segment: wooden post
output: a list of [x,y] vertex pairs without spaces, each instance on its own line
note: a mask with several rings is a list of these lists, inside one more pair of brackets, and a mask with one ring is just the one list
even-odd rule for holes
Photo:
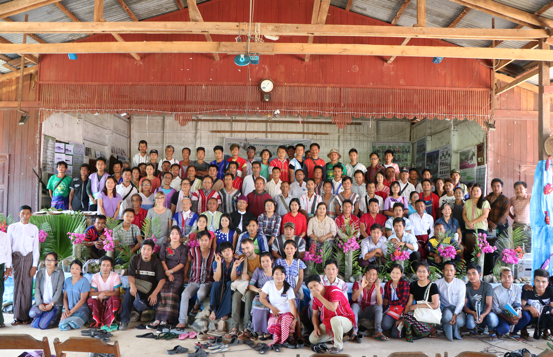
[[426,27],[426,0],[417,0],[417,27]]
[[103,20],[104,18],[104,0],[95,0],[94,7],[94,22],[99,22]]
[[[23,85],[23,81],[25,66],[25,54],[21,54],[20,73],[19,79],[18,96],[18,112],[22,112],[21,108],[22,94]],[[24,32],[22,43],[26,44],[27,35]],[[25,14],[25,22],[28,22],[28,14]]]
[[[538,99],[539,103],[538,108],[538,144],[539,146],[538,151],[539,155],[538,160],[543,160],[547,159],[547,153],[545,152],[544,145],[545,141],[551,136],[550,127],[550,95],[546,90],[551,86],[550,73],[550,62],[545,61],[541,61],[538,66],[539,72],[539,92]],[[539,40],[539,50],[550,50],[550,45],[543,40]]]

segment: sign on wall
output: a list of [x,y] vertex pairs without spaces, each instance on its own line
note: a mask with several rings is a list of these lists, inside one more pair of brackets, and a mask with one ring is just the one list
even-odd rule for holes
[[439,156],[440,152],[439,150],[435,150],[430,152],[426,153],[426,168],[430,170],[432,177],[436,177],[438,175],[439,169]]
[[444,146],[439,149],[440,153],[439,156],[439,168],[438,177],[441,178],[448,178],[450,177],[451,165],[452,153],[451,144]]
[[410,167],[411,163],[411,142],[372,142],[372,151],[378,153],[380,159],[380,163],[384,165],[384,155],[385,151],[389,149],[393,151],[394,155],[394,163],[398,164],[399,167]]
[[[254,146],[256,149],[256,157],[258,157],[263,149],[268,149],[271,153],[271,157],[277,157],[277,150],[279,146],[294,146],[300,143],[304,144],[307,150],[309,150],[309,147],[312,142],[312,139],[280,139],[258,138],[254,139],[248,138],[247,142],[248,146]],[[243,147],[243,145],[246,141],[244,138],[225,137],[223,146],[226,154],[230,154],[230,146],[235,143],[240,144],[240,157],[247,158],[246,152]],[[323,153],[319,155],[326,160]]]
[[423,137],[416,142],[416,150],[415,165],[416,169],[420,172],[426,167],[426,137]]

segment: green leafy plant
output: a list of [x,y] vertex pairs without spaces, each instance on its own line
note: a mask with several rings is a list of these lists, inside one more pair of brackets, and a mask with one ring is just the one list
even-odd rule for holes
[[[512,237],[501,235],[498,239],[495,246],[500,257],[505,249],[515,249],[519,247],[522,247],[528,243],[528,238],[525,232],[522,227],[512,230]],[[499,272],[501,267],[506,266],[502,259],[497,259],[495,265],[493,269],[493,275],[499,279]]]
[[106,228],[114,233],[120,229],[121,229],[122,225],[122,223],[117,219],[111,217],[107,217],[106,220]]
[[117,251],[118,252],[117,259],[119,263],[118,266],[119,266],[124,269],[128,269],[129,267],[131,258],[136,254],[132,252],[132,251],[131,247],[125,245],[121,245],[118,247],[122,249]]
[[150,239],[154,238],[156,239],[161,237],[161,232],[163,228],[162,223],[158,216],[153,219],[149,218],[145,218],[143,224],[142,229],[142,233],[143,231],[145,235],[145,239]]
[[48,236],[44,242],[40,244],[41,252],[41,258],[43,259],[45,254],[52,251],[57,253],[60,261],[73,255],[73,245],[67,233],[84,233],[86,226],[86,220],[84,214],[80,212],[75,213],[69,213],[58,215],[33,215],[29,221],[34,224],[42,230],[48,233]]

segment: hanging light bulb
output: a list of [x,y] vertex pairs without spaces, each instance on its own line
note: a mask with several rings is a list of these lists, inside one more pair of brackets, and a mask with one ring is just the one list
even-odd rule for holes
[[250,64],[250,58],[248,55],[240,54],[241,55],[237,55],[234,60],[234,63],[239,66],[246,66]]

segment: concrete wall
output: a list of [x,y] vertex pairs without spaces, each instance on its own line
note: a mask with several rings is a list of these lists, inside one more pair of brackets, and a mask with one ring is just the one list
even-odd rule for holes
[[[349,163],[348,152],[351,148],[356,148],[360,156],[359,161],[367,165],[373,141],[410,141],[410,122],[406,120],[353,120],[363,125],[349,125],[343,129],[339,129],[327,118],[301,118],[302,126],[297,118],[279,118],[275,120],[289,120],[289,123],[272,123],[264,118],[255,117],[249,119],[247,126],[248,131],[281,131],[292,132],[288,134],[260,134],[256,133],[247,135],[251,138],[277,138],[287,139],[302,138],[311,139],[321,145],[321,156],[326,159],[326,154],[333,148],[338,149],[342,155],[341,161]],[[246,123],[232,122],[230,117],[215,116],[211,117],[203,116],[202,119],[219,119],[221,122],[193,121],[182,127],[170,116],[140,116],[136,115],[131,118],[131,155],[138,153],[138,143],[141,139],[148,141],[148,149],[156,149],[163,154],[165,146],[170,144],[174,146],[176,158],[181,159],[181,151],[184,146],[192,149],[192,159],[196,158],[194,148],[201,146],[206,148],[206,161],[212,161],[214,157],[212,149],[217,145],[223,145],[224,137],[243,137]],[[227,130],[238,131],[241,133],[212,133],[211,130]],[[328,124],[306,125],[309,121],[328,122]],[[327,133],[330,135],[310,135],[311,132]],[[243,120],[243,117],[236,117],[235,120]]]

